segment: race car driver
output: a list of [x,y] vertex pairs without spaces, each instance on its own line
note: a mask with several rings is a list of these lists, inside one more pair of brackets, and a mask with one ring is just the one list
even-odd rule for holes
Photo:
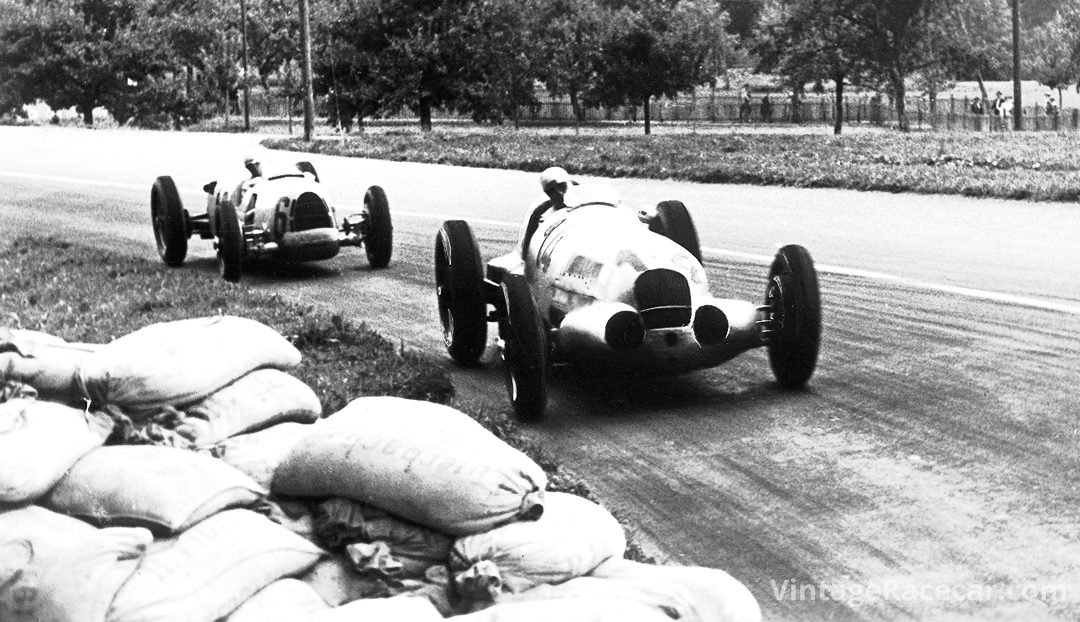
[[523,260],[526,256],[529,243],[536,231],[543,215],[550,210],[554,211],[565,207],[565,195],[571,185],[578,185],[571,178],[567,171],[560,167],[549,167],[542,172],[540,178],[541,186],[544,196],[540,197],[535,201],[521,241],[521,253]]

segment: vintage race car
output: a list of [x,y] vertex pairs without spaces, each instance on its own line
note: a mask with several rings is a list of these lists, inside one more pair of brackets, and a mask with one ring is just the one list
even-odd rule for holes
[[221,274],[226,281],[239,281],[244,261],[261,256],[271,256],[289,262],[323,260],[336,256],[342,246],[364,246],[371,268],[384,268],[390,263],[392,249],[392,225],[386,195],[380,186],[371,186],[366,190],[362,211],[340,219],[326,198],[315,169],[309,162],[300,162],[286,170],[264,173],[260,164],[248,161],[249,175],[227,175],[202,187],[207,194],[206,213],[192,215],[183,207],[174,181],[168,176],[157,177],[151,189],[151,219],[160,257],[169,266],[182,266],[187,254],[188,241],[194,233],[203,239],[213,239]]
[[464,365],[477,364],[487,345],[487,322],[496,322],[508,394],[516,415],[527,421],[544,417],[550,364],[582,365],[593,369],[611,367],[649,374],[675,374],[716,366],[752,348],[765,347],[776,379],[785,389],[805,386],[816,367],[821,331],[820,295],[816,272],[810,254],[800,245],[783,246],[776,254],[768,274],[763,304],[712,296],[702,263],[699,239],[689,213],[681,201],[663,201],[654,209],[637,211],[622,205],[617,192],[608,185],[571,186],[562,209],[547,212],[533,236],[514,252],[492,259],[485,267],[476,239],[465,220],[444,221],[436,237],[434,258],[438,306],[446,346],[452,359]]

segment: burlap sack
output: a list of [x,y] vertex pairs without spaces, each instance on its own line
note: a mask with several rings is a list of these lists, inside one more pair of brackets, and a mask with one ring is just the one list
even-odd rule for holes
[[347,622],[376,621],[441,622],[444,618],[432,604],[425,598],[403,596],[399,597],[358,600],[338,607],[325,610],[316,615],[312,622]]
[[135,417],[156,412],[164,406],[182,408],[197,402],[255,369],[267,367],[287,370],[299,365],[300,352],[276,331],[254,320],[230,316],[218,316],[153,324],[104,345],[81,364],[77,376],[80,391],[98,408],[108,404],[120,406],[128,415]]
[[14,399],[0,404],[0,502],[17,503],[36,500],[56,484],[76,461],[86,453],[102,445],[111,432],[112,424],[108,418],[86,413],[62,404],[32,399]]
[[287,578],[278,580],[261,590],[245,602],[227,618],[227,622],[310,622],[321,612],[329,607],[312,588],[298,579]]
[[452,535],[478,533],[517,519],[534,519],[542,513],[546,475],[534,461],[502,441],[465,414],[449,407],[427,402],[389,397],[365,397],[353,401],[340,411],[314,424],[314,429],[292,449],[276,470],[272,491],[287,495],[346,497],[367,503],[409,520]]
[[306,384],[288,373],[273,368],[265,368],[250,372],[228,385],[219,389],[201,401],[185,409],[185,422],[179,428],[182,434],[199,445],[219,441],[238,434],[257,431],[284,422],[312,423],[320,418],[322,411],[320,400],[313,390]]
[[251,510],[237,509],[215,514],[175,537],[156,542],[131,577],[117,593],[109,611],[108,622],[213,622],[229,614],[256,593],[279,579],[301,574],[317,562],[324,554],[318,547]]
[[454,617],[455,622],[672,622],[672,618],[653,608],[638,602],[606,597],[573,597],[548,600],[537,600],[506,602],[469,614]]
[[292,422],[278,424],[257,432],[238,435],[224,440],[209,448],[209,453],[246,474],[263,487],[271,488],[275,472],[278,466],[286,457],[295,445],[314,429],[314,425]]
[[456,573],[466,572],[479,562],[490,561],[496,565],[503,592],[517,593],[542,584],[555,584],[585,575],[609,558],[623,556],[626,546],[625,535],[621,525],[606,509],[584,498],[567,493],[549,492],[546,496],[544,513],[537,521],[513,522],[483,533],[458,538],[450,555],[450,570]]
[[0,328],[0,383],[11,381],[21,382],[34,387],[42,398],[72,404],[80,403],[82,397],[77,384],[77,371],[80,364],[98,348],[98,344],[69,343],[58,337],[38,331]]
[[118,445],[94,449],[77,461],[55,487],[40,502],[48,508],[104,526],[144,526],[156,534],[173,534],[184,530],[207,517],[229,508],[256,506],[264,499],[266,491],[243,473],[216,459],[177,448],[145,445],[133,446]]
[[110,604],[123,583],[132,575],[152,538],[149,531],[139,528],[115,528],[99,530],[79,520],[58,514],[37,506],[29,506],[0,513],[0,620],[7,622],[104,622]]
[[681,619],[690,622],[759,622],[762,616],[758,602],[746,586],[726,572],[716,568],[647,564],[614,557],[594,569],[590,576],[601,579],[624,582],[627,594],[640,585],[638,600],[661,609],[666,605],[675,605]]

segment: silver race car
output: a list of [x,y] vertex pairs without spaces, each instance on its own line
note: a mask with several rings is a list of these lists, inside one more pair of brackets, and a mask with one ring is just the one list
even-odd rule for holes
[[390,263],[392,249],[392,226],[386,194],[378,185],[366,190],[362,212],[339,219],[324,194],[317,172],[309,162],[299,162],[291,169],[264,173],[259,163],[249,160],[245,164],[250,175],[226,175],[203,186],[207,196],[206,213],[192,215],[183,207],[174,180],[168,176],[157,177],[151,189],[151,219],[160,257],[169,266],[182,266],[187,254],[188,241],[194,233],[203,239],[213,239],[221,274],[226,281],[239,281],[244,261],[269,255],[285,261],[315,261],[335,257],[342,246],[364,246],[371,268],[384,268]]
[[773,373],[781,386],[795,389],[807,383],[816,366],[821,332],[819,284],[812,259],[804,248],[793,244],[779,249],[768,273],[763,304],[714,296],[710,293],[696,229],[683,203],[669,200],[641,213],[625,206],[610,185],[575,185],[565,194],[565,207],[545,213],[536,224],[523,226],[523,239],[516,251],[493,259],[485,266],[476,239],[465,220],[444,221],[436,237],[434,257],[438,305],[446,346],[452,359],[464,365],[477,364],[487,345],[487,322],[496,322],[508,393],[516,415],[525,421],[544,417],[550,364],[622,368],[650,374],[676,374],[719,365],[750,349],[766,346]]

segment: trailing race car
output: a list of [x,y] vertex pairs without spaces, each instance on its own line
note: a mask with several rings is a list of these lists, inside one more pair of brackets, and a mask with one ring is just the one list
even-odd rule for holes
[[240,279],[242,266],[246,260],[262,256],[272,256],[285,261],[309,261],[329,259],[336,256],[342,246],[364,246],[371,268],[384,268],[390,263],[392,249],[392,226],[387,199],[381,186],[371,186],[366,190],[362,212],[339,219],[325,197],[315,169],[309,162],[297,162],[295,168],[264,175],[260,163],[249,160],[245,162],[251,176],[226,176],[202,186],[207,195],[206,212],[192,216],[183,206],[174,182],[170,176],[158,176],[151,189],[151,217],[159,255],[168,266],[181,266],[186,258],[188,241],[194,233],[203,239],[213,239],[222,278],[233,283]]
[[800,245],[783,246],[777,253],[769,271],[763,304],[711,296],[697,234],[687,209],[680,201],[665,201],[642,213],[623,206],[617,193],[607,185],[571,186],[565,197],[565,207],[544,214],[514,252],[492,259],[485,268],[476,239],[466,221],[444,221],[436,237],[434,258],[438,305],[446,346],[452,359],[465,365],[477,363],[487,346],[487,322],[497,322],[508,395],[519,419],[539,420],[545,412],[549,364],[566,364],[614,367],[654,374],[676,374],[718,365],[748,350],[765,346],[775,378],[785,389],[805,386],[816,367],[821,332],[819,282],[810,254]]

